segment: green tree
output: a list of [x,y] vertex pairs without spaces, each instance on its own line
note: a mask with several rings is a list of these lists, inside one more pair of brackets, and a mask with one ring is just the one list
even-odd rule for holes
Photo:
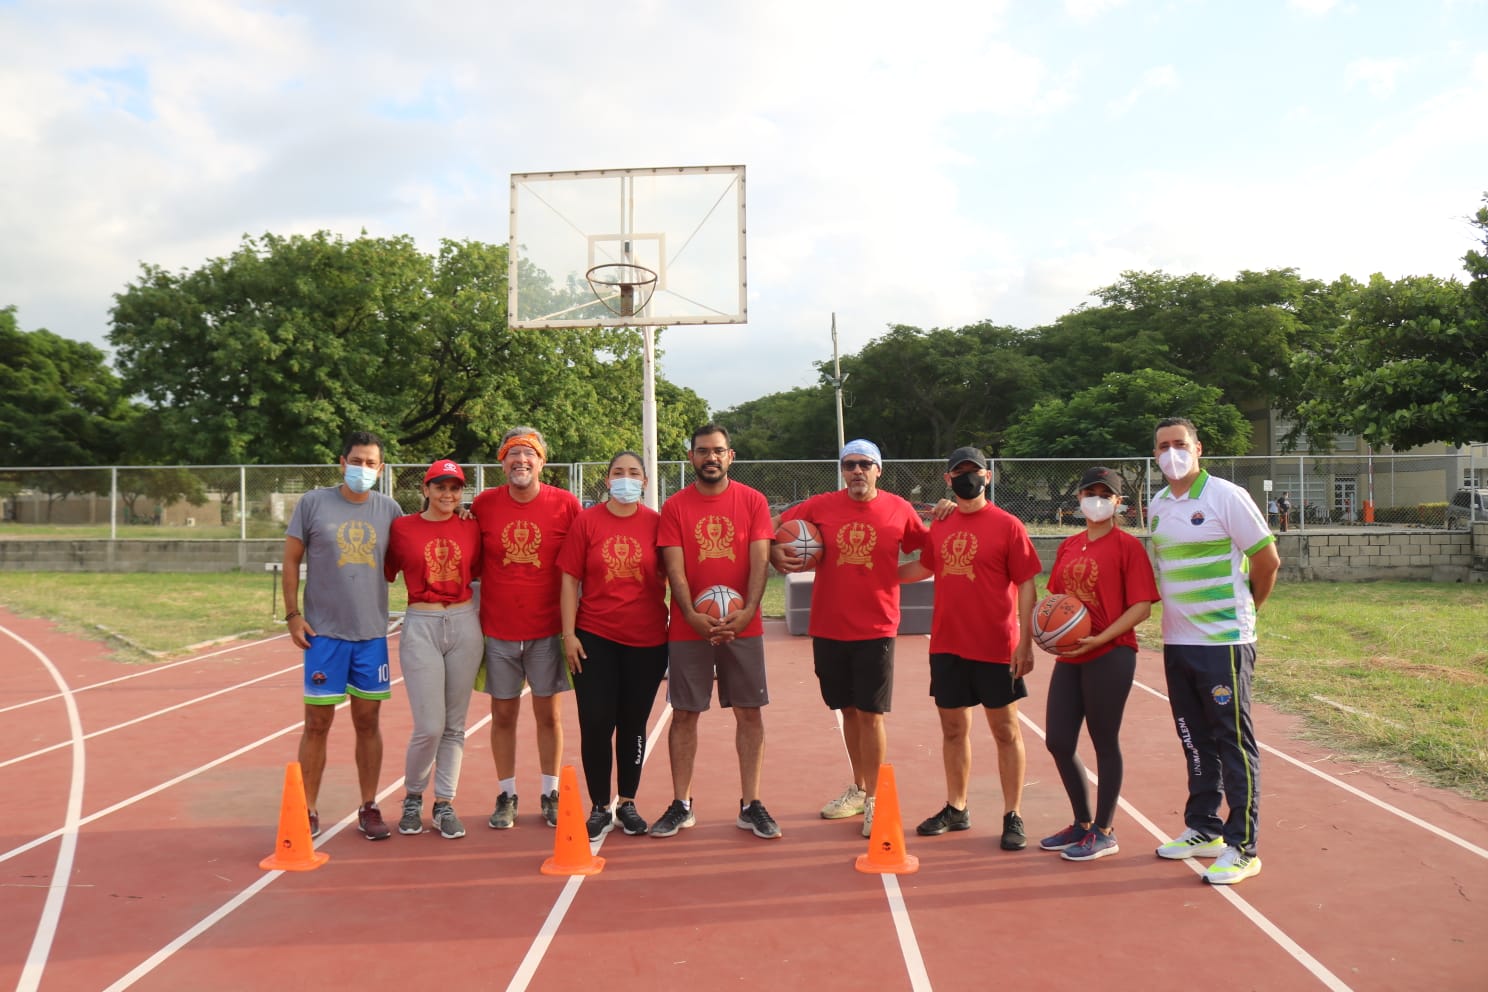
[[117,377],[107,364],[103,352],[92,345],[63,338],[46,330],[22,331],[12,307],[0,308],[0,464],[19,467],[108,465],[119,459],[124,429],[133,413]]
[[1155,424],[1159,419],[1172,416],[1188,417],[1197,427],[1207,456],[1241,455],[1249,452],[1251,425],[1236,407],[1223,401],[1219,387],[1200,385],[1183,376],[1156,370],[1143,370],[1135,372],[1106,374],[1098,384],[1078,392],[1067,399],[1051,399],[1038,404],[1007,432],[1003,454],[1014,457],[1083,458],[1148,455],[1152,452]]
[[[1426,275],[1392,280],[1375,273],[1367,284],[1341,283],[1343,317],[1330,343],[1296,360],[1297,373],[1310,385],[1306,399],[1298,404],[1299,425],[1315,436],[1338,433],[1363,435],[1372,445],[1406,449],[1434,442],[1466,443],[1488,439],[1488,255],[1471,248],[1464,257],[1469,283]],[[1488,199],[1473,219],[1488,250]]]
[[835,394],[829,385],[818,385],[774,393],[746,402],[717,414],[716,419],[730,430],[734,445],[743,457],[754,460],[833,459],[837,456]]

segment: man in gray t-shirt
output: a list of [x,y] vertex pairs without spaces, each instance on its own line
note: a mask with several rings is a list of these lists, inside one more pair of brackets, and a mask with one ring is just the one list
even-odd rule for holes
[[[403,513],[396,501],[373,490],[383,467],[382,439],[368,432],[355,432],[347,437],[339,463],[344,476],[340,485],[308,492],[296,506],[286,531],[282,579],[287,626],[293,642],[304,651],[305,720],[299,750],[312,838],[319,833],[318,794],[326,760],[328,736],[337,705],[348,698],[356,737],[356,761],[362,802],[358,827],[370,840],[383,839],[391,834],[374,802],[383,759],[379,715],[381,701],[390,697],[390,673],[387,644],[388,586],[382,569],[393,520]],[[301,563],[306,569],[303,613],[298,606]]]

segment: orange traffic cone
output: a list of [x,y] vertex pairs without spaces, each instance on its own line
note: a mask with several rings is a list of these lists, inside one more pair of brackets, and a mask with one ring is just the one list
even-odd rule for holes
[[881,874],[904,874],[917,872],[919,865],[919,859],[905,852],[904,837],[892,764],[884,764],[880,766],[872,827],[866,854],[856,859],[855,866],[859,872]]
[[559,791],[558,820],[556,829],[554,855],[542,863],[541,872],[550,875],[594,875],[603,870],[605,859],[591,854],[582,801],[579,795],[575,768],[571,764],[561,767]]
[[278,842],[274,853],[260,862],[260,867],[265,870],[306,871],[318,868],[330,859],[329,853],[315,851],[310,833],[301,768],[299,762],[289,762],[286,768],[278,832]]

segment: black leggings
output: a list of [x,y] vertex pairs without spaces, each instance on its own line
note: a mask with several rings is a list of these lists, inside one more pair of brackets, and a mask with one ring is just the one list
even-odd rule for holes
[[[1092,822],[1100,828],[1111,828],[1121,788],[1124,768],[1119,742],[1119,733],[1125,706],[1135,674],[1136,651],[1120,645],[1085,663],[1056,662],[1049,684],[1046,713],[1046,746],[1054,759],[1078,823]],[[1087,725],[1097,759],[1098,788],[1095,816],[1091,815],[1085,766],[1076,751],[1082,720]]]
[[572,675],[581,733],[581,754],[586,782],[592,805],[609,806],[611,767],[617,765],[618,796],[636,797],[645,753],[647,721],[667,665],[667,644],[634,648],[580,629],[576,632],[586,654],[582,671]]

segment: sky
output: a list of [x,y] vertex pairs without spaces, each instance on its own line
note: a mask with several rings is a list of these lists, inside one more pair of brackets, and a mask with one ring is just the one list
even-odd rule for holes
[[1291,267],[1312,278],[1459,274],[1477,233],[1468,222],[1488,188],[1488,0],[1258,0],[1242,4],[1212,0],[944,0],[923,4],[831,0],[478,2],[163,0],[0,0],[0,306],[15,305],[19,324],[107,347],[110,306],[146,263],[185,271],[232,252],[245,234],[412,235],[431,254],[443,238],[506,242],[511,173],[744,163],[747,170],[749,321],[742,325],[672,328],[662,334],[661,374],[721,408],[819,381],[812,362],[831,360],[833,313],[845,355],[895,326],[1042,325],[1080,306],[1128,269],[1230,277],[1243,270]]

